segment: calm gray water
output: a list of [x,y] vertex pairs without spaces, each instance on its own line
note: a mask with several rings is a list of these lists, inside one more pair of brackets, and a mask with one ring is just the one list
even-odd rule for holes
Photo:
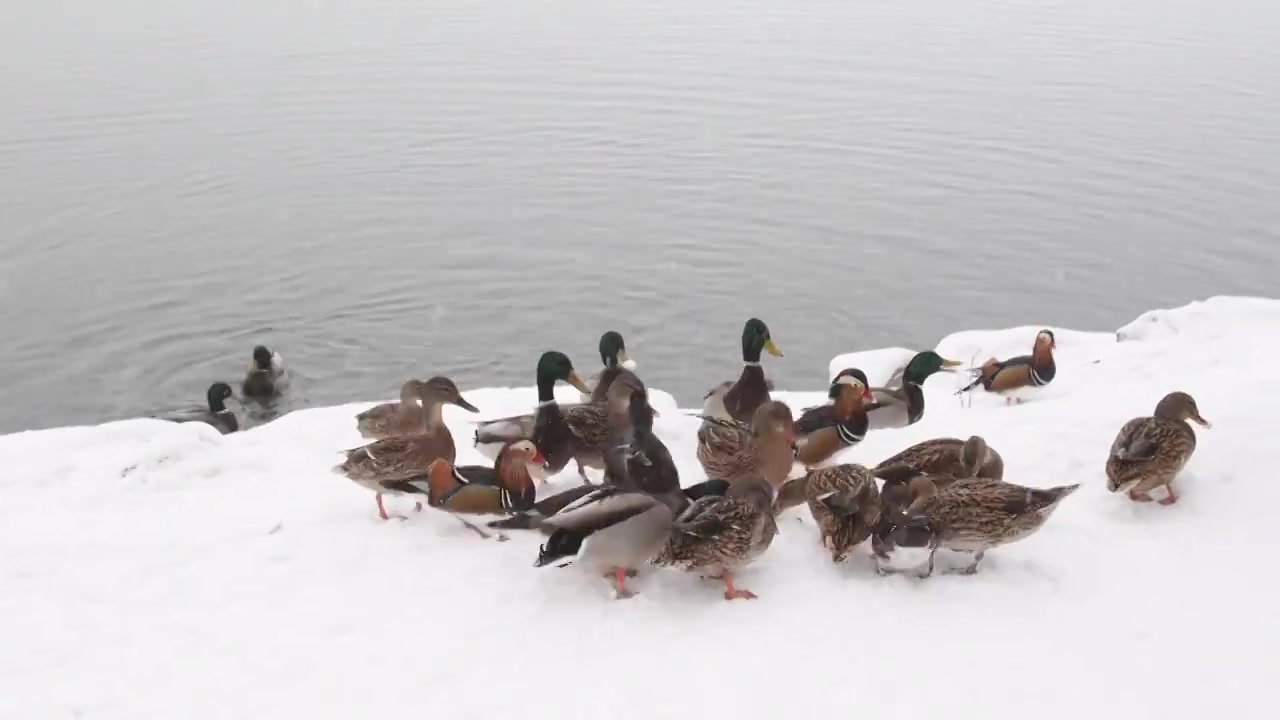
[[531,383],[537,354],[556,347],[593,370],[599,333],[622,330],[647,381],[691,405],[710,384],[738,373],[740,325],[751,314],[766,319],[787,356],[768,367],[781,386],[821,386],[833,353],[889,345],[930,346],[951,330],[1030,323],[1111,330],[1144,310],[1222,293],[1273,294],[1280,243],[1280,6],[1261,0],[743,0],[497,0],[228,0],[25,0],[6,4],[0,34],[0,349],[0,431],[101,421],[199,404],[210,381],[240,379],[256,341],[283,352],[296,377],[286,408],[392,397],[405,377],[448,373],[465,386]]

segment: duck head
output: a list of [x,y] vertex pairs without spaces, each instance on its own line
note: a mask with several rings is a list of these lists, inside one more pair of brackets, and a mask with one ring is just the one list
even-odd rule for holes
[[230,385],[224,382],[215,382],[209,388],[207,392],[207,402],[210,411],[216,413],[226,411],[225,402],[226,400],[234,397],[234,393]]
[[271,351],[266,346],[258,345],[253,349],[251,369],[257,371],[268,371],[272,369],[273,359]]
[[966,477],[977,477],[979,473],[990,457],[990,450],[984,438],[975,435],[965,441],[960,450],[960,462]]
[[608,331],[602,335],[599,344],[599,351],[602,363],[606,367],[634,367],[634,362],[630,359],[626,349],[624,338],[621,334],[615,331]]
[[1180,391],[1175,391],[1167,395],[1158,403],[1153,416],[1165,419],[1180,421],[1191,420],[1206,428],[1211,428],[1212,424],[1200,415],[1196,401],[1190,394]]
[[944,358],[934,351],[925,351],[919,353],[912,358],[904,369],[903,376],[904,383],[910,383],[918,385],[922,385],[929,376],[941,371],[952,372],[961,366],[962,362]]
[[546,351],[540,358],[537,366],[536,377],[539,394],[539,402],[546,402],[554,400],[554,386],[557,381],[563,381],[573,386],[581,392],[589,395],[591,391],[576,373],[573,365],[567,355],[558,351]]
[[745,362],[759,363],[762,352],[767,352],[776,357],[782,357],[783,353],[772,340],[770,330],[764,322],[756,318],[751,318],[745,323],[742,336],[742,342],[743,358]]
[[421,384],[420,400],[426,405],[439,404],[453,404],[473,413],[479,412],[477,408],[465,399],[456,385],[449,377],[435,376]]

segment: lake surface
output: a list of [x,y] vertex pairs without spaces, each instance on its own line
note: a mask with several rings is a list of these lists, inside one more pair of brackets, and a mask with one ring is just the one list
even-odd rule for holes
[[692,406],[709,386],[739,372],[741,323],[752,314],[766,320],[787,357],[767,364],[780,387],[822,387],[832,354],[887,345],[931,346],[952,330],[1030,324],[1111,330],[1146,310],[1218,294],[1275,294],[1280,248],[1280,5],[1255,0],[1071,0],[706,0],[477,2],[457,0],[53,1],[9,4],[0,32],[0,369],[0,431],[95,422],[200,404],[212,380],[240,381],[255,342],[281,351],[295,375],[284,409],[392,397],[405,377],[448,374],[465,386],[531,385],[538,353],[556,347],[593,372],[600,332],[621,330],[646,380]]

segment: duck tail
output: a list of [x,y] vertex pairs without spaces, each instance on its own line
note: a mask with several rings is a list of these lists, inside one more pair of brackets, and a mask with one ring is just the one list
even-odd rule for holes
[[1078,483],[1045,489],[1033,489],[1028,491],[1028,503],[1039,510],[1045,510],[1055,507],[1064,499],[1078,490],[1082,486]]
[[552,533],[547,542],[541,546],[534,567],[543,567],[566,557],[576,556],[588,534],[561,528]]

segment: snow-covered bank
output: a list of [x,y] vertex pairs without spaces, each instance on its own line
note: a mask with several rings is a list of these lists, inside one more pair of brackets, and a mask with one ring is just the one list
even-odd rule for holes
[[[1268,565],[1280,503],[1277,386],[1269,377],[1280,327],[1280,301],[1217,297],[1185,308],[1148,313],[1116,333],[1057,330],[1059,373],[1053,384],[1021,407],[980,396],[966,408],[952,394],[957,380],[944,374],[929,379],[925,419],[909,429],[877,431],[841,459],[873,463],[925,437],[982,434],[1005,458],[1007,480],[1037,486],[1083,482],[1037,536],[990,552],[977,576],[876,577],[863,547],[846,566],[832,566],[803,507],[786,515],[772,549],[739,577],[761,600],[725,603],[719,585],[668,571],[649,571],[636,580],[637,598],[614,602],[601,581],[569,569],[531,568],[541,537],[514,532],[509,543],[483,542],[444,513],[414,513],[407,522],[378,520],[372,495],[330,471],[339,450],[360,444],[352,416],[371,402],[297,412],[249,432],[222,437],[208,427],[143,420],[0,436],[0,718],[27,718],[504,717],[563,718],[772,717],[832,713],[878,716],[1202,718],[1220,710],[1254,719],[1280,714],[1280,697],[1270,676],[1280,635],[1277,582]],[[1214,429],[1198,431],[1201,445],[1180,482],[1176,506],[1140,505],[1106,492],[1102,462],[1119,426],[1177,388],[1193,393]],[[470,445],[472,421],[529,410],[533,389],[463,389],[481,415],[446,408],[464,463],[484,460]],[[960,332],[942,340],[938,352],[962,360],[1026,353],[1039,325],[1009,330]],[[703,478],[693,452],[696,419],[681,414],[668,394],[656,396],[659,429],[690,484]],[[776,394],[799,409],[823,400],[826,378],[814,378],[813,391]],[[875,373],[886,352],[833,359]],[[731,359],[700,371],[708,386],[738,370]],[[542,493],[576,483],[572,465]],[[561,387],[561,400],[577,400],[576,390]]]

